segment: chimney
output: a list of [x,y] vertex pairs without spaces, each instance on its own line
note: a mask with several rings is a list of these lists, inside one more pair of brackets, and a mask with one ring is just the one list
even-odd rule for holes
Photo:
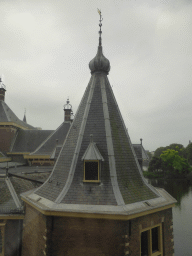
[[143,139],[141,137],[140,141],[141,143],[140,144],[142,145],[142,141]]
[[0,100],[4,101],[5,99],[5,94],[6,88],[2,81],[1,76],[0,78]]
[[71,121],[71,115],[72,109],[72,105],[68,103],[71,102],[69,100],[68,98],[66,103],[68,104],[65,104],[64,107],[64,121]]

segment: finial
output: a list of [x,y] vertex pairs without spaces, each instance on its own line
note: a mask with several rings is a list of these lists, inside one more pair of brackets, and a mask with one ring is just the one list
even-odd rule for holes
[[90,134],[90,142],[93,142],[93,134]]
[[23,120],[26,124],[27,123],[26,118],[26,107],[24,110],[24,115]]
[[101,14],[101,10],[97,9],[100,16],[100,20],[98,21],[100,21],[99,26],[100,26],[99,37],[99,46],[101,46],[102,45],[101,38],[102,31],[101,30],[102,23],[101,23],[103,19]]

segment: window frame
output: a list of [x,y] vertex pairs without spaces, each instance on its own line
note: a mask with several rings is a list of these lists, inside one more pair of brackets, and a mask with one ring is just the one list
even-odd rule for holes
[[[100,168],[101,170],[100,165],[100,161],[98,160],[84,160],[84,171],[83,182],[84,182],[99,183],[100,181]],[[86,173],[85,167],[85,163],[88,162],[97,162],[98,164],[98,179],[96,180],[86,180],[85,177],[85,171]]]
[[[140,256],[141,254],[141,236],[142,232],[143,232],[147,231],[148,241],[148,256],[163,256],[163,243],[162,226],[162,222],[161,224],[157,224],[157,225],[146,228],[141,230],[140,233]],[[157,227],[158,229],[158,246],[160,250],[156,252],[153,253],[152,250],[152,229]]]
[[2,238],[2,252],[0,252],[0,256],[4,256],[5,254],[5,229],[6,221],[5,220],[2,222],[0,222],[0,230]]

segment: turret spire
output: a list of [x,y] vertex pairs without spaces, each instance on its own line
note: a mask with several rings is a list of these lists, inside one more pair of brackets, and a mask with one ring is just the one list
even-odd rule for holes
[[26,116],[26,108],[25,108],[23,120],[23,122],[27,123]]
[[103,72],[107,74],[109,73],[110,69],[110,63],[108,59],[103,55],[102,46],[101,36],[102,32],[101,29],[102,23],[101,23],[103,19],[101,15],[101,12],[98,8],[98,12],[100,16],[100,22],[99,27],[100,25],[99,38],[99,44],[97,54],[89,63],[89,67],[91,71],[91,75],[92,74],[96,72]]
[[103,19],[101,14],[101,10],[97,9],[100,16],[100,20],[98,21],[100,21],[99,26],[100,26],[99,35],[99,46],[102,46],[102,37],[101,39],[102,30],[101,32],[102,23],[101,23]]

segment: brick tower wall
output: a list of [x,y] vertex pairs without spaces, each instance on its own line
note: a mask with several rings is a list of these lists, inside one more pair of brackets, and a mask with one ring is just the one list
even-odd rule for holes
[[5,230],[5,256],[20,256],[21,244],[21,236],[22,224],[22,220],[17,220],[17,219],[15,220],[8,220],[6,221]]
[[43,256],[46,249],[46,220],[47,220],[46,216],[45,216],[29,205],[27,203],[26,207],[26,211],[25,218],[23,224],[23,231],[22,252],[22,256]]
[[174,253],[173,231],[172,208],[166,210],[151,214],[138,218],[131,220],[131,224],[130,222],[131,227],[130,231],[131,233],[127,239],[127,243],[130,245],[127,247],[127,251],[129,251],[129,255],[131,256],[136,255],[140,255],[140,232],[141,230],[149,228],[162,223],[163,248],[163,255],[170,256],[172,256]]
[[119,221],[98,219],[72,218],[68,218],[56,217],[53,221],[52,244],[52,250],[50,255],[55,256],[61,255],[62,256],[90,256],[115,256],[119,255],[120,256],[124,255],[124,242],[125,226],[123,221]]
[[9,152],[11,144],[12,141],[15,134],[17,130],[16,128],[8,127],[1,127],[0,125],[0,151],[6,153],[4,152]]
[[163,241],[163,255],[172,256],[174,252],[173,245],[173,234],[172,213],[172,209],[165,210],[127,221],[98,219],[63,217],[49,217],[45,216],[30,206],[26,204],[26,214],[24,222],[23,243],[22,256],[39,256],[43,255],[52,256],[91,256],[119,256],[132,255],[130,256],[140,255],[140,244],[141,230],[160,224],[162,225]]

